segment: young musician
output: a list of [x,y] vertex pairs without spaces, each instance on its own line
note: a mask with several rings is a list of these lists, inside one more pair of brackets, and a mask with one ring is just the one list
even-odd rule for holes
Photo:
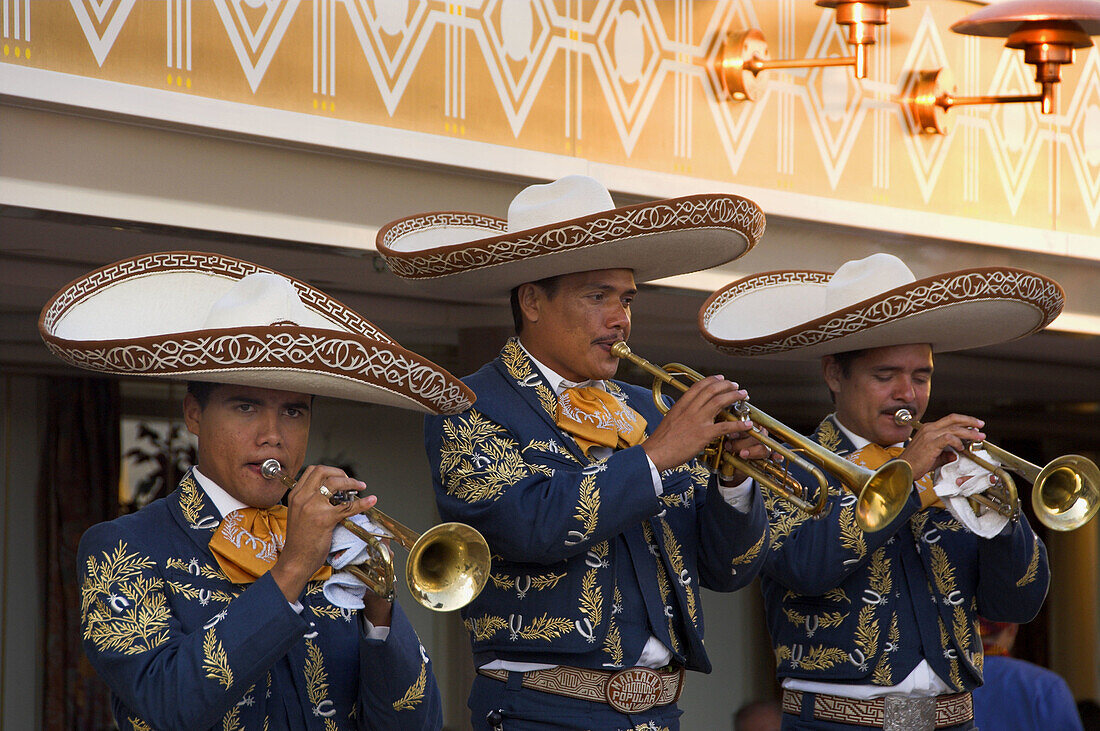
[[135,513],[90,528],[80,542],[83,641],[90,661],[111,688],[116,720],[122,729],[420,729],[441,727],[441,704],[430,661],[400,607],[366,593],[360,611],[331,603],[323,590],[332,570],[325,564],[337,523],[375,504],[374,495],[334,506],[326,495],[366,487],[335,467],[308,466],[281,506],[285,486],[260,474],[261,463],[276,458],[287,473],[297,475],[305,458],[314,394],[394,405],[433,413],[462,411],[473,396],[447,372],[401,346],[351,310],[313,288],[247,262],[196,252],[167,252],[119,262],[82,277],[57,294],[44,310],[39,326],[51,351],[72,363],[109,373],[192,379],[183,406],[186,426],[198,438],[198,460],[172,493]]
[[[932,421],[915,432],[897,424],[893,415],[903,407],[920,419],[930,401],[935,352],[977,347],[1024,336],[1047,326],[1062,308],[1062,293],[1057,284],[1037,274],[1008,268],[962,270],[917,280],[897,257],[878,254],[842,265],[834,274],[798,271],[766,273],[735,282],[712,295],[699,314],[704,336],[731,355],[818,360],[835,407],[812,436],[817,443],[871,470],[896,457],[911,463],[914,481],[897,516],[875,532],[864,532],[857,521],[857,498],[831,479],[828,514],[815,521],[768,495],[772,540],[761,579],[768,621],[783,689],[783,729],[974,729],[971,690],[982,682],[982,649],[976,615],[1023,623],[1034,617],[1044,600],[1049,580],[1046,551],[1022,514],[1009,518],[989,510],[978,516],[965,496],[991,487],[991,475],[966,459],[948,464],[968,441],[985,439],[980,419],[955,413]],[[740,324],[751,321],[751,333]]]

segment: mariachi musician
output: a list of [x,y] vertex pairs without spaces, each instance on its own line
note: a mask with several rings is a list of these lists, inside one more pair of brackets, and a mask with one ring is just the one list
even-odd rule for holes
[[[815,442],[871,471],[898,457],[910,463],[914,482],[901,484],[891,516],[830,481],[827,514],[814,520],[774,495],[768,497],[772,539],[762,577],[766,614],[783,691],[783,729],[974,729],[971,690],[982,682],[983,655],[977,613],[1002,621],[1027,622],[1039,611],[1050,579],[1045,548],[1021,513],[1008,517],[968,498],[996,486],[990,473],[966,458],[952,461],[968,442],[985,439],[980,419],[954,413],[914,429],[895,420],[895,413],[904,408],[919,420],[930,402],[934,353],[978,347],[1025,336],[1047,326],[1061,310],[1063,294],[1056,282],[1030,272],[1005,267],[955,271],[918,280],[900,259],[883,253],[843,264],[836,272],[782,271],[747,277],[713,294],[699,314],[703,335],[729,355],[818,360],[835,407],[812,435]],[[869,526],[861,512],[867,504],[880,524]],[[751,321],[753,333],[739,325]]]
[[[459,416],[428,417],[425,436],[441,516],[471,524],[484,534],[494,554],[494,570],[485,591],[464,612],[478,671],[469,701],[474,728],[677,728],[683,669],[710,671],[704,647],[700,586],[729,592],[745,585],[756,575],[767,541],[763,506],[750,481],[734,474],[724,487],[693,458],[705,445],[726,433],[738,437],[749,424],[714,421],[719,411],[747,397],[735,384],[715,376],[698,383],[662,418],[647,390],[612,380],[618,364],[611,345],[629,338],[636,283],[726,263],[746,252],[763,230],[763,214],[751,201],[724,194],[690,196],[617,208],[600,182],[580,175],[523,189],[510,204],[507,221],[471,213],[430,213],[395,222],[379,231],[379,247],[394,272],[448,298],[511,298],[516,336],[505,343],[500,356],[464,380],[478,396],[477,407]],[[760,444],[734,438],[729,448],[764,457]]]
[[334,505],[328,496],[366,487],[336,467],[310,465],[281,505],[286,486],[261,474],[261,464],[273,458],[292,476],[304,462],[314,394],[386,404],[432,413],[454,413],[469,407],[473,394],[444,370],[404,348],[357,314],[308,285],[247,262],[212,254],[167,251],[118,262],[79,278],[56,295],[43,310],[39,327],[50,350],[70,363],[112,374],[168,377],[190,381],[183,408],[186,427],[198,438],[198,459],[173,492],[132,514],[91,527],[80,540],[81,620],[85,653],[111,689],[115,719],[122,729],[420,729],[441,727],[441,702],[429,658],[401,608],[350,583],[345,572],[335,575],[326,563],[336,525],[374,505],[374,495]]

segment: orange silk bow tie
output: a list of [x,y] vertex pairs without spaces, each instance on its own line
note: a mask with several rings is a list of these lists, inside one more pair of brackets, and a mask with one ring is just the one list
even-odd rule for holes
[[597,446],[614,448],[635,446],[645,440],[646,420],[637,412],[600,388],[592,387],[573,387],[565,389],[559,397],[556,418],[558,427],[573,435],[587,457],[590,447]]
[[[884,448],[877,444],[871,443],[847,456],[849,461],[872,470],[877,469],[891,459],[897,458],[903,451],[903,447],[895,446]],[[934,491],[931,473],[927,473],[915,483],[922,502],[922,509],[932,506],[941,508],[945,506]]]
[[[232,582],[239,584],[252,583],[270,569],[276,562],[285,542],[287,517],[286,506],[277,505],[269,509],[248,508],[232,511],[223,520],[208,544],[223,571]],[[311,578],[317,580],[325,580],[331,576],[331,567],[325,563]]]

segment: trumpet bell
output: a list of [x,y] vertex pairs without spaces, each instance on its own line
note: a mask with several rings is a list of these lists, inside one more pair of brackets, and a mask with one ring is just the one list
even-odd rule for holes
[[431,610],[448,611],[464,607],[478,595],[488,580],[491,563],[489,548],[483,536],[475,529],[465,524],[452,522],[438,525],[423,533],[410,549],[406,565],[406,584],[415,600]]
[[1064,455],[1046,465],[1035,480],[1032,495],[1032,504],[1038,519],[1045,525],[1055,530],[1070,531],[1082,526],[1090,520],[1100,508],[1100,470],[1094,462],[1079,455]]
[[885,528],[903,509],[913,485],[912,469],[908,462],[896,458],[884,464],[871,475],[861,487],[857,485],[848,486],[850,490],[858,495],[855,511],[855,520],[864,532],[874,532]]

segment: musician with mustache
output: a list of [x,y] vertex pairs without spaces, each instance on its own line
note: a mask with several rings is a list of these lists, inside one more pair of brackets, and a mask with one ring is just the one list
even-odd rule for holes
[[[734,282],[711,296],[699,315],[704,336],[730,355],[819,360],[835,409],[821,423],[812,438],[835,453],[872,470],[897,457],[911,464],[914,482],[898,515],[878,530],[864,532],[856,518],[857,497],[830,478],[827,514],[814,520],[772,495],[767,496],[772,539],[762,576],[765,610],[783,690],[783,729],[974,729],[971,690],[982,682],[982,647],[977,626],[977,613],[1003,621],[1028,622],[1040,609],[1050,580],[1045,548],[1022,514],[1013,520],[988,509],[978,516],[965,495],[990,488],[992,475],[951,453],[984,436],[982,420],[957,413],[931,420],[916,432],[895,422],[895,412],[904,407],[919,418],[929,405],[935,353],[974,347],[1025,336],[1048,325],[1061,309],[1062,293],[1057,284],[1037,274],[1008,268],[963,270],[917,280],[901,260],[882,253],[842,265],[834,274],[797,271],[768,273]],[[737,333],[734,318],[754,317],[754,334]],[[804,473],[793,470],[800,483],[814,484]]]
[[572,176],[523,190],[512,202],[507,222],[473,214],[428,214],[398,221],[379,232],[379,247],[394,272],[443,295],[468,299],[510,297],[516,333],[497,358],[464,380],[478,396],[477,408],[457,417],[428,418],[425,437],[442,518],[470,523],[485,535],[495,560],[490,583],[463,613],[478,671],[469,701],[474,728],[678,729],[678,699],[685,669],[707,672],[700,585],[723,592],[743,587],[756,575],[768,541],[763,506],[750,481],[736,474],[725,487],[693,458],[720,435],[732,435],[731,449],[756,458],[766,456],[758,441],[741,438],[749,424],[714,420],[719,412],[748,396],[735,383],[713,376],[694,385],[663,418],[648,390],[613,380],[619,363],[610,346],[631,336],[631,310],[640,282],[731,261],[754,243],[764,219],[752,202],[729,195],[695,196],[616,209],[606,189],[590,178]]
[[[363,318],[317,290],[253,264],[212,254],[168,252],[118,262],[86,275],[58,293],[44,311],[40,330],[53,352],[75,365],[89,364],[118,375],[148,374],[190,381],[183,405],[184,423],[197,439],[197,462],[172,493],[131,514],[90,527],[79,544],[84,652],[111,690],[114,715],[121,729],[436,729],[442,726],[442,706],[430,659],[401,607],[358,587],[326,564],[337,524],[374,505],[374,495],[332,505],[330,495],[367,487],[334,466],[308,466],[282,506],[286,486],[261,474],[264,461],[275,459],[293,476],[305,462],[314,394],[408,408],[430,413],[462,411],[473,395],[446,371],[397,344]],[[402,372],[353,368],[351,353],[409,365],[430,387]],[[331,363],[322,354],[333,348],[349,356]]]

